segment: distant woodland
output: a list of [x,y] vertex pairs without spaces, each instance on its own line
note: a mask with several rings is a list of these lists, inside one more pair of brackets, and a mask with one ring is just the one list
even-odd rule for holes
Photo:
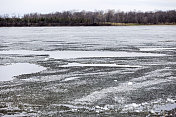
[[129,25],[142,25],[169,24],[176,24],[176,10],[165,11],[147,12],[139,12],[133,11],[129,12],[117,11],[113,10],[110,10],[106,11],[96,11],[92,12],[88,11],[79,11],[81,12],[73,11],[68,11],[60,12],[45,14],[31,13],[33,14],[25,14],[24,16],[20,17],[12,16],[14,17],[8,17],[7,15],[1,16],[0,17],[0,26],[27,26],[100,26]]

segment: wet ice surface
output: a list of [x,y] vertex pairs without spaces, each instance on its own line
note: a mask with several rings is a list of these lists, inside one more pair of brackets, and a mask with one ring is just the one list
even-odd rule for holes
[[66,65],[62,65],[61,67],[87,67],[85,66],[90,67],[117,67],[124,68],[122,67],[130,68],[143,67],[141,66],[136,66],[124,65],[110,64],[86,64],[74,63],[70,63]]
[[[176,40],[176,26],[136,26],[132,27],[38,27],[4,28],[0,28],[0,78],[8,74],[20,80],[15,80],[4,82],[0,82],[0,115],[11,116],[84,116],[120,116],[125,117],[130,116],[141,117],[163,115],[171,115],[176,107],[176,60],[175,56]],[[19,72],[12,75],[14,71]]]
[[109,57],[134,57],[151,56],[165,56],[165,54],[161,54],[145,53],[129,52],[121,52],[105,51],[37,51],[21,50],[11,50],[9,51],[0,51],[0,54],[13,54],[11,55],[15,54],[28,55],[49,55],[50,58],[58,59],[62,59],[79,58],[93,58],[104,57],[102,58]]
[[17,63],[15,64],[11,64],[3,66],[0,66],[0,81],[9,81],[14,79],[14,76],[16,76],[24,74],[29,74],[39,72],[43,70],[45,70],[45,68],[37,65],[26,63]]

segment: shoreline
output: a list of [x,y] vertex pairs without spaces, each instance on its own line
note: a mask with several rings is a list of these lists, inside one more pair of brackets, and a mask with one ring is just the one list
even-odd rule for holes
[[119,24],[121,25],[117,24],[113,25],[114,24],[110,25],[41,25],[43,26],[39,25],[34,25],[26,26],[28,25],[18,26],[12,26],[14,25],[10,26],[0,26],[0,28],[3,27],[98,27],[109,26],[107,27],[116,26],[176,26],[176,24],[133,24],[129,23],[131,24]]

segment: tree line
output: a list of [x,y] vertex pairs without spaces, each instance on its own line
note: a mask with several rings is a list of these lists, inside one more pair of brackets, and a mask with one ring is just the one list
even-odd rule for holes
[[0,16],[0,26],[87,26],[116,25],[135,24],[144,24],[148,25],[157,24],[176,24],[176,10],[163,11],[147,12],[132,11],[128,12],[118,11],[113,10],[109,10],[107,11],[93,11],[95,12],[89,11],[70,11],[58,12],[46,14],[33,13],[29,14],[25,14],[24,16],[20,17],[13,16],[13,17],[4,16]]

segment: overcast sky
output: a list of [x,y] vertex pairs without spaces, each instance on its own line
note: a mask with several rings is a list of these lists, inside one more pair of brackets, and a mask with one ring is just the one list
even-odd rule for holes
[[11,14],[22,15],[28,13],[35,13],[33,12],[42,13],[49,13],[58,11],[71,10],[90,10],[88,11],[101,10],[112,9],[124,11],[137,10],[145,11],[164,10],[171,10],[176,9],[176,0],[0,0],[0,15],[6,14],[13,15]]

